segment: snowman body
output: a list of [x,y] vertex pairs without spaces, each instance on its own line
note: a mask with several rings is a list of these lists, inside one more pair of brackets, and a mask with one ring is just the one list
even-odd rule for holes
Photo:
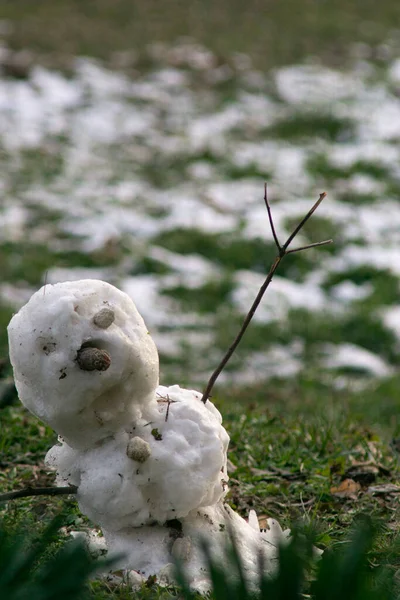
[[77,497],[81,510],[102,528],[110,552],[124,553],[119,566],[141,577],[156,575],[160,581],[171,578],[173,561],[183,560],[192,586],[202,592],[209,587],[199,540],[207,538],[215,558],[223,559],[225,546],[230,535],[234,537],[249,580],[254,582],[258,576],[260,551],[264,556],[264,567],[273,572],[276,563],[278,542],[285,537],[275,521],[268,532],[260,532],[255,515],[247,522],[224,503],[228,483],[227,464],[228,435],[223,426],[220,413],[209,400],[204,405],[199,392],[183,389],[176,385],[165,387],[158,384],[158,352],[144,322],[131,299],[116,288],[102,281],[86,280],[48,285],[35,293],[27,304],[12,319],[9,326],[10,355],[20,399],[29,410],[56,430],[60,437],[59,443],[49,450],[45,461],[57,470],[58,485],[77,485]]

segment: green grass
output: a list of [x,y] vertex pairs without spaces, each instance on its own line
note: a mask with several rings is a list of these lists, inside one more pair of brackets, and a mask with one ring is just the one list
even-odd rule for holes
[[193,289],[188,288],[182,285],[163,289],[163,294],[179,300],[181,304],[185,306],[190,310],[194,310],[199,313],[214,313],[217,305],[221,303],[225,304],[225,306],[230,304],[230,296],[233,289],[232,281],[228,278],[220,280],[211,280],[204,285]]
[[[276,255],[276,247],[273,242],[261,238],[243,239],[238,232],[223,234],[212,234],[193,228],[166,230],[152,239],[153,245],[159,245],[171,251],[181,254],[198,254],[224,268],[228,274],[238,270],[249,270],[261,273],[267,273]],[[296,281],[301,279],[308,271],[312,263],[312,254],[294,254],[288,260],[283,261],[279,270],[279,274]]]
[[106,267],[115,264],[115,259],[113,255],[107,256],[107,252],[100,252],[84,253],[72,248],[64,250],[51,249],[47,245],[39,243],[33,243],[28,240],[25,242],[8,242],[0,243],[0,268],[6,281],[25,282],[37,288],[40,287],[44,275],[48,269],[53,268],[71,267],[92,268]]
[[181,0],[168,0],[160,4],[155,0],[101,0],[81,2],[77,0],[42,1],[34,4],[28,0],[16,0],[12,2],[3,2],[0,9],[0,18],[10,20],[13,27],[8,39],[14,48],[31,48],[45,56],[46,61],[66,66],[74,55],[90,55],[108,59],[114,53],[128,50],[141,51],[148,42],[161,41],[170,43],[182,36],[191,36],[220,55],[242,52],[252,55],[257,67],[266,68],[299,61],[311,54],[340,66],[348,58],[351,45],[356,41],[375,45],[383,43],[400,18],[400,7],[392,0],[383,0],[376,11],[376,2],[365,0],[361,3],[350,3],[343,0],[321,3],[314,0],[290,0],[286,2],[251,0],[245,3],[240,0],[195,0],[189,3]]
[[[354,462],[374,461],[385,467],[384,475],[377,475],[376,483],[396,482],[398,477],[398,460],[389,443],[394,432],[395,398],[387,398],[386,411],[378,426],[376,421],[377,411],[375,404],[380,402],[380,390],[359,394],[346,394],[312,384],[312,380],[300,380],[289,385],[278,381],[248,392],[238,390],[229,401],[232,405],[231,411],[224,406],[232,434],[231,459],[239,467],[233,474],[234,486],[231,496],[233,505],[244,513],[249,506],[264,514],[278,518],[286,524],[299,520],[312,523],[318,528],[321,546],[329,545],[340,540],[345,530],[357,514],[364,512],[385,518],[387,541],[397,534],[390,532],[390,526],[397,523],[395,513],[398,502],[397,495],[376,496],[366,493],[366,485],[355,498],[340,499],[332,495],[331,488],[338,485]],[[392,381],[392,391],[396,384]]]
[[332,273],[328,275],[323,285],[327,290],[331,290],[335,286],[345,281],[349,281],[361,286],[367,284],[372,286],[371,292],[364,298],[358,300],[358,307],[365,312],[373,312],[374,308],[379,304],[384,305],[395,305],[399,297],[399,279],[389,271],[380,270],[370,266],[361,266],[338,273]]
[[283,139],[305,140],[309,141],[310,137],[310,131],[315,137],[333,142],[346,140],[350,141],[353,136],[353,125],[351,121],[337,118],[333,115],[313,112],[309,114],[293,114],[289,119],[285,119],[266,130],[266,135]]
[[[333,547],[340,542],[357,515],[364,513],[383,519],[384,528],[376,541],[370,556],[370,561],[379,561],[397,537],[399,493],[370,494],[367,487],[398,482],[400,468],[398,455],[389,442],[400,433],[400,419],[398,415],[398,378],[388,381],[384,385],[358,393],[336,391],[329,385],[316,384],[312,377],[303,377],[291,382],[275,381],[252,388],[218,392],[213,398],[224,417],[224,423],[231,436],[229,457],[237,468],[232,474],[227,501],[246,518],[250,509],[255,509],[259,515],[277,518],[284,528],[299,522],[316,529],[316,542],[322,548]],[[43,464],[44,455],[48,447],[55,442],[55,435],[17,404],[1,410],[1,489],[5,491],[29,485],[39,486],[51,483],[53,476],[48,474]],[[62,509],[67,530],[87,528],[91,523],[80,514],[73,498],[52,498],[38,497],[16,500],[3,506],[0,515],[11,530],[23,522],[31,531],[39,533],[52,517]],[[350,473],[362,486],[355,496],[340,498],[331,493]],[[126,598],[128,593],[124,587],[112,591],[106,582],[91,585],[92,598]],[[137,598],[172,598],[172,590],[162,592],[152,585]],[[367,477],[353,468],[358,462],[379,466]],[[390,555],[391,569],[400,568],[399,555]]]
[[6,356],[8,356],[8,343],[6,333],[6,329],[14,311],[13,311],[12,307],[0,301],[0,330],[2,334],[0,338],[0,356],[4,361]]
[[327,156],[323,154],[316,154],[309,158],[307,167],[309,172],[314,176],[322,179],[327,183],[341,179],[347,179],[356,174],[368,175],[379,180],[390,179],[390,170],[385,166],[379,163],[379,161],[373,162],[362,160],[355,161],[348,167],[338,167],[332,164]]

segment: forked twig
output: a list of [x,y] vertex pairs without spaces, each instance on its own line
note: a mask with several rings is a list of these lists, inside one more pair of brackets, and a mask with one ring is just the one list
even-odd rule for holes
[[45,495],[55,496],[60,495],[77,494],[77,486],[70,485],[72,486],[60,487],[48,487],[38,488],[28,487],[21,490],[0,494],[0,502],[4,502],[10,500],[27,497]]
[[209,397],[213,387],[218,377],[230,359],[241,340],[257,309],[265,292],[270,284],[276,271],[284,257],[289,254],[306,250],[310,248],[322,246],[332,243],[331,239],[288,250],[290,244],[313,214],[327,194],[323,192],[310,210],[300,222],[284,244],[280,245],[276,232],[272,217],[272,215],[267,193],[267,184],[264,185],[264,199],[268,213],[269,220],[272,233],[276,246],[278,250],[278,254],[275,259],[264,282],[261,287],[236,337],[217,367],[212,374],[205,389],[201,400],[204,404]]

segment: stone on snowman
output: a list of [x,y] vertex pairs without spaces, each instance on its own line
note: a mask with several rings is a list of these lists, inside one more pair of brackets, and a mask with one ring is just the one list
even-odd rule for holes
[[59,434],[59,443],[49,450],[45,461],[57,470],[57,485],[76,485],[79,508],[102,529],[109,552],[123,554],[119,567],[125,569],[132,584],[154,575],[161,581],[172,581],[174,560],[184,561],[186,575],[193,588],[203,592],[209,589],[200,540],[206,538],[216,559],[222,560],[229,536],[234,536],[248,581],[255,584],[259,576],[260,552],[264,557],[264,569],[273,573],[277,559],[277,546],[288,537],[276,521],[269,520],[269,530],[260,531],[255,513],[246,522],[223,501],[227,491],[227,453],[229,437],[222,424],[222,417],[211,401],[201,402],[201,393],[175,385],[168,387],[159,385],[159,366],[157,349],[131,298],[113,286],[103,281],[85,280],[47,285],[33,295],[29,301],[12,319],[8,327],[11,362],[20,399],[29,410]]

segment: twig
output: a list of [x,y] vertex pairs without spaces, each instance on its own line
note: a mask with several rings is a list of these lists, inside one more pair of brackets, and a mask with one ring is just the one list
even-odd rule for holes
[[319,198],[310,210],[298,225],[285,243],[283,247],[286,251],[287,248],[312,215],[316,210],[326,196],[326,191],[320,194]]
[[275,243],[279,251],[281,251],[281,247],[276,233],[275,228],[273,221],[272,216],[270,205],[268,201],[267,188],[267,182],[265,182],[264,187],[264,199],[268,213],[269,220],[271,229]]
[[287,250],[285,254],[290,254],[309,249],[310,248],[318,247],[331,244],[334,241],[331,239],[330,239],[323,241],[314,243],[304,246],[296,248],[291,250]]
[[72,486],[60,487],[48,487],[38,488],[28,487],[21,490],[0,494],[0,502],[4,502],[10,500],[27,497],[43,495],[58,496],[58,495],[77,494],[77,486],[71,485]]
[[167,407],[165,419],[165,422],[169,421],[168,420],[170,406],[172,403],[176,403],[178,401],[172,400],[171,400],[168,394],[166,396],[163,396],[157,392],[157,394],[160,398],[161,399],[156,401],[159,402],[167,403]]
[[278,254],[275,259],[264,282],[261,287],[236,337],[210,378],[201,399],[204,404],[209,397],[213,387],[218,377],[230,359],[241,340],[257,309],[266,290],[270,284],[275,273],[281,262],[286,255],[291,253],[298,252],[314,247],[322,246],[331,243],[333,240],[326,240],[291,250],[287,250],[290,244],[312,215],[326,196],[325,192],[321,193],[318,199],[310,210],[300,222],[284,244],[281,247],[276,233],[267,194],[267,187],[265,183],[264,190],[264,199],[268,213],[269,220],[272,233],[276,246],[278,250]]

